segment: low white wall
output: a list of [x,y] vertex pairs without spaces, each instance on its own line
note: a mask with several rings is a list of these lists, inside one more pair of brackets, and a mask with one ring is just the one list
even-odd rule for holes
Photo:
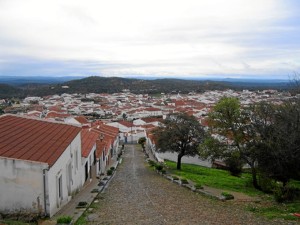
[[[184,163],[199,165],[207,167],[211,167],[211,162],[206,160],[202,160],[197,156],[192,157],[190,156],[183,156],[181,162]],[[178,153],[157,153],[156,151],[157,157],[158,157],[162,159],[167,159],[171,161],[177,162]]]

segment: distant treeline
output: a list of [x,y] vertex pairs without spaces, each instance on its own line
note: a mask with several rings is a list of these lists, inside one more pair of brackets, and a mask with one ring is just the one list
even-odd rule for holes
[[88,93],[115,93],[120,92],[125,89],[129,89],[132,93],[139,94],[173,93],[181,93],[185,94],[192,92],[200,93],[209,90],[224,90],[229,89],[240,90],[244,89],[253,90],[271,89],[286,90],[288,87],[287,83],[263,83],[255,82],[251,83],[239,82],[209,81],[201,81],[174,79],[160,79],[152,80],[134,79],[115,77],[106,78],[95,76],[59,83],[35,83],[34,80],[30,80],[30,83],[21,83],[23,84],[13,86],[5,84],[0,84],[0,98],[10,98],[14,97],[19,98],[23,98],[29,96],[43,96],[66,93],[79,93],[83,94]]

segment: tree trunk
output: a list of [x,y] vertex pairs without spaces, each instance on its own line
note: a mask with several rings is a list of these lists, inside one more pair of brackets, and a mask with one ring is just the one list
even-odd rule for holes
[[252,182],[254,187],[255,188],[259,190],[261,190],[260,186],[258,185],[257,176],[256,169],[254,165],[250,165],[251,167],[252,178]]
[[181,170],[181,160],[184,155],[183,153],[179,153],[178,155],[177,162],[177,170]]

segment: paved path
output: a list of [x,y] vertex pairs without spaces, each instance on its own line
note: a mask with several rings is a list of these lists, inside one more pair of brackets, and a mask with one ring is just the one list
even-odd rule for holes
[[222,202],[202,196],[168,181],[146,166],[143,153],[139,150],[135,150],[135,146],[126,146],[126,150],[124,155],[122,164],[119,166],[114,178],[104,193],[100,194],[100,199],[93,214],[89,217],[94,221],[89,224],[136,224],[140,225],[145,224],[168,224],[172,225],[179,224],[187,225],[198,224],[289,224],[281,221],[269,221],[263,218],[257,218],[255,215],[245,211],[237,206],[229,202]]

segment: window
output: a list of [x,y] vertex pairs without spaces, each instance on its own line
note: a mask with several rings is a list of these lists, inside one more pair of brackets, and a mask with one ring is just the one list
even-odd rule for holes
[[75,155],[75,160],[76,170],[78,170],[78,152],[76,149],[75,153],[76,157]]
[[58,197],[59,199],[63,199],[62,186],[62,175],[60,175],[58,179]]

